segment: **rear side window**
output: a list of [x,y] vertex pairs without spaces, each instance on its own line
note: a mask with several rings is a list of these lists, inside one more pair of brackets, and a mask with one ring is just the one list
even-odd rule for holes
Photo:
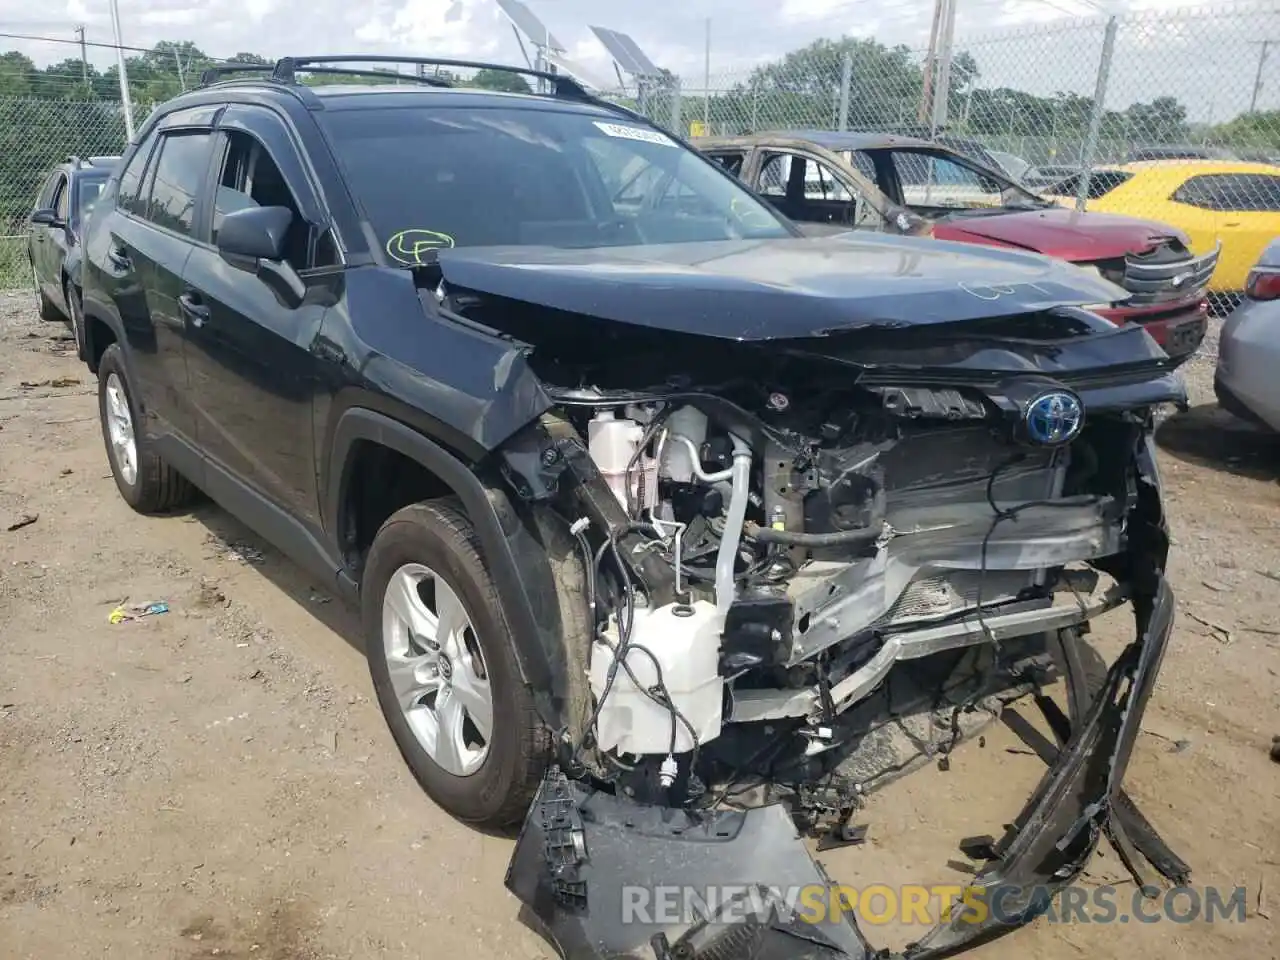
[[744,154],[733,152],[725,152],[709,154],[710,158],[716,162],[732,175],[736,176],[740,176],[744,160]]
[[1256,174],[1208,174],[1191,177],[1173,194],[1172,200],[1207,210],[1246,212],[1280,212],[1280,175]]
[[121,174],[117,191],[117,203],[123,209],[133,213],[141,214],[140,190],[143,176],[158,135],[153,132],[138,146]]
[[185,133],[166,134],[159,145],[159,154],[155,163],[149,198],[143,216],[157,225],[187,236],[192,236],[196,203],[208,170],[213,140],[212,134],[207,132]]

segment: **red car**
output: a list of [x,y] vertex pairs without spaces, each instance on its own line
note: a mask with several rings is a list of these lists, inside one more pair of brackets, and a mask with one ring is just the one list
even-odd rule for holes
[[1035,195],[974,158],[928,141],[882,133],[806,131],[693,141],[700,151],[722,164],[808,232],[840,232],[861,229],[930,236],[936,239],[1007,247],[1061,258],[1098,273],[1129,293],[1128,298],[1090,308],[1117,324],[1141,323],[1170,356],[1181,361],[1193,354],[1204,337],[1208,311],[1206,286],[1217,264],[1218,251],[1197,257],[1191,253],[1187,235],[1172,226],[1134,218],[1069,210]]

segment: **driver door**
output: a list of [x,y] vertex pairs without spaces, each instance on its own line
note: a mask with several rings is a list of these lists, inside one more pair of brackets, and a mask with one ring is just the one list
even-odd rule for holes
[[199,448],[211,463],[205,477],[212,496],[219,497],[218,485],[232,484],[226,496],[243,495],[244,486],[319,530],[319,516],[312,416],[316,362],[311,350],[327,309],[325,296],[309,295],[299,305],[285,302],[259,277],[224,260],[216,248],[218,229],[225,214],[251,206],[289,207],[294,218],[286,238],[286,261],[312,294],[317,270],[338,260],[328,235],[313,227],[324,218],[288,129],[270,111],[234,104],[219,118],[219,138],[205,188],[207,213],[197,231],[198,244],[184,270],[181,297],[187,340],[186,354]]

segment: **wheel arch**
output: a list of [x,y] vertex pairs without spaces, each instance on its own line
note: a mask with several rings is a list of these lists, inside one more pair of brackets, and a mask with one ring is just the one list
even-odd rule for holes
[[[367,408],[353,407],[343,413],[334,427],[329,457],[329,480],[323,508],[339,549],[352,507],[350,489],[362,449],[369,444],[386,448],[415,462],[439,482],[441,490],[456,496],[479,538],[485,564],[496,586],[511,633],[511,640],[523,683],[531,690],[540,717],[557,735],[565,731],[568,717],[580,708],[581,691],[575,680],[586,665],[570,663],[584,654],[580,646],[574,624],[565,624],[563,578],[557,571],[566,551],[572,552],[572,540],[565,531],[563,540],[556,540],[554,519],[536,514],[540,507],[519,510],[499,485],[487,482],[453,452],[418,431],[386,415]],[[348,574],[358,584],[359,572],[348,569]]]

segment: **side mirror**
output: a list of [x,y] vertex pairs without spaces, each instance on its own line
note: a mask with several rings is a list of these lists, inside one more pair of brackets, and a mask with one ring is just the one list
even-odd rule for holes
[[287,235],[293,219],[292,211],[285,207],[251,207],[233,211],[224,216],[218,229],[217,246],[220,254],[231,266],[253,273],[266,284],[281,303],[291,309],[301,305],[306,294],[305,284],[284,257]]
[[51,208],[42,208],[34,211],[29,218],[30,222],[35,225],[60,226],[61,222],[59,219],[55,210]]
[[287,232],[292,222],[292,213],[287,207],[250,207],[230,212],[224,216],[218,230],[217,245],[220,253],[233,264],[235,260],[249,261],[255,268],[259,260],[283,260]]

